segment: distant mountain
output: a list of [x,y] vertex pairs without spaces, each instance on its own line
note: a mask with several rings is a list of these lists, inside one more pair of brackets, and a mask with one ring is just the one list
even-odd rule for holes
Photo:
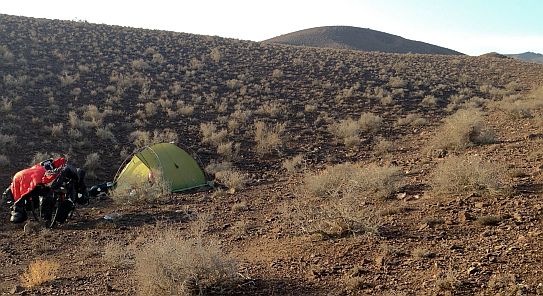
[[423,42],[406,39],[402,37],[370,29],[346,26],[328,26],[307,29],[286,34],[263,41],[265,43],[276,43],[292,45],[329,48],[350,49],[364,51],[370,51],[394,53],[408,53],[431,54],[454,55],[462,55],[462,53],[453,50]]
[[516,59],[527,61],[539,63],[543,63],[543,54],[536,53],[532,52],[524,52],[526,53],[516,54],[507,54],[505,55]]

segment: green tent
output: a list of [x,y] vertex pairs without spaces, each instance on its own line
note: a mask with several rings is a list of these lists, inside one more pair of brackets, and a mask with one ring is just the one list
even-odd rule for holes
[[206,177],[196,160],[191,157],[187,152],[175,145],[170,143],[161,143],[145,147],[134,153],[130,159],[122,169],[115,178],[116,188],[121,188],[126,189],[136,186],[140,186],[149,182],[149,176],[157,172],[161,173],[164,180],[169,183],[172,192],[176,192],[188,190],[200,187],[207,185]]

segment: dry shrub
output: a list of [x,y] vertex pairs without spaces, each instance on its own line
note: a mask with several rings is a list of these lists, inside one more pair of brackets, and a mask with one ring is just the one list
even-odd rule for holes
[[232,142],[228,142],[226,143],[222,143],[217,146],[217,154],[218,154],[227,159],[230,160],[236,159],[240,152],[240,143],[234,144]]
[[358,121],[360,129],[365,132],[372,133],[378,131],[381,127],[383,120],[380,116],[374,114],[372,113],[366,112],[361,114],[359,119]]
[[39,259],[32,262],[28,267],[27,271],[24,272],[21,277],[22,286],[28,288],[32,288],[46,282],[57,279],[57,274],[60,267],[59,263],[47,260],[41,260]]
[[432,95],[426,95],[422,100],[420,104],[425,107],[431,108],[429,107],[434,107],[436,106],[438,101],[436,97]]
[[122,245],[118,242],[108,242],[103,249],[102,257],[104,261],[110,265],[115,268],[125,268],[131,266],[133,263],[133,259],[131,253],[127,249],[127,247]]
[[329,167],[318,173],[306,175],[301,191],[310,195],[310,203],[306,200],[295,202],[287,214],[290,220],[305,233],[325,237],[338,237],[358,233],[373,233],[377,231],[379,218],[375,210],[367,205],[377,199],[387,198],[398,189],[400,177],[400,169],[393,167],[381,167],[374,164],[363,166],[359,164],[344,163]]
[[432,175],[430,181],[434,192],[441,195],[455,195],[473,192],[488,192],[493,193],[500,189],[502,185],[505,176],[504,169],[492,163],[482,161],[479,157],[471,156],[451,156],[439,163]]
[[522,118],[528,118],[533,117],[533,111],[543,108],[543,86],[535,89],[526,95],[512,95],[504,97],[501,101],[492,101],[487,104],[491,108],[503,111],[510,116],[515,119]]
[[373,149],[373,151],[375,155],[380,156],[386,155],[394,150],[394,143],[391,141],[381,138],[374,144]]
[[9,159],[6,155],[0,154],[0,168],[3,168],[9,165],[10,164],[10,160]]
[[232,163],[228,161],[218,162],[213,161],[205,167],[205,171],[208,173],[213,175],[217,173],[217,172],[230,170],[234,168],[233,167]]
[[96,133],[95,133],[97,137],[103,140],[109,140],[115,143],[116,141],[116,139],[113,133],[110,128],[111,127],[99,127],[96,129]]
[[265,102],[257,109],[255,113],[257,114],[264,115],[268,115],[271,117],[275,117],[281,113],[282,111],[283,113],[284,108],[280,103],[274,102]]
[[294,228],[300,230],[302,234],[306,234],[314,236],[319,239],[324,239],[338,237],[342,237],[353,234],[372,233],[376,233],[379,225],[378,217],[373,210],[350,196],[346,198],[336,198],[324,200],[321,199],[308,201],[307,199],[294,201],[291,205],[285,208],[284,214],[291,223]]
[[481,144],[491,143],[495,141],[495,137],[492,131],[485,127],[480,111],[473,109],[461,109],[449,117],[445,118],[444,122],[432,140],[430,146],[434,149],[463,149],[470,146]]
[[6,149],[6,148],[14,146],[16,143],[16,138],[18,138],[14,135],[12,135],[0,134],[0,149]]
[[92,177],[96,177],[95,170],[99,167],[100,159],[100,155],[97,153],[92,153],[88,155],[87,154],[85,161],[84,167],[86,168],[87,172],[88,175]]
[[163,178],[161,171],[153,171],[154,178],[153,182],[147,182],[140,184],[132,184],[131,186],[120,188],[118,187],[111,191],[110,192],[110,196],[116,203],[127,204],[138,204],[154,202],[171,196],[171,186],[169,182]]
[[437,291],[449,291],[454,292],[460,288],[461,284],[460,280],[458,278],[458,272],[451,269],[446,272],[442,272],[440,273],[436,276],[435,285]]
[[140,295],[202,295],[214,288],[225,284],[234,279],[237,269],[235,261],[222,253],[216,241],[204,241],[201,237],[195,238],[189,238],[174,229],[161,229],[145,237],[145,241],[135,252],[135,276],[137,283],[137,288]]
[[139,148],[159,143],[174,143],[178,141],[178,136],[176,132],[168,128],[161,130],[154,130],[152,134],[147,131],[140,131],[138,130],[130,133],[129,138],[137,148]]
[[349,118],[349,119],[342,120],[329,126],[328,130],[336,137],[344,142],[345,146],[350,148],[353,147],[360,142],[359,133],[360,135],[360,130],[359,123]]
[[51,134],[52,137],[57,138],[61,137],[63,132],[63,124],[61,123],[57,123],[59,124],[52,124],[54,125],[50,128]]
[[203,123],[200,125],[200,129],[202,136],[202,143],[211,144],[217,147],[222,143],[228,134],[227,130],[226,129],[222,129],[219,131],[217,131],[217,126],[213,123]]
[[246,184],[249,180],[247,174],[241,172],[235,169],[231,169],[229,170],[225,170],[219,171],[215,173],[215,177],[219,182],[223,184],[229,188],[236,189],[242,189]]
[[282,167],[289,173],[294,173],[299,172],[303,170],[305,165],[304,156],[302,155],[298,155],[294,157],[289,159],[285,159],[282,163]]
[[414,114],[409,114],[403,118],[399,118],[396,123],[397,126],[403,126],[410,125],[414,127],[422,126],[422,125],[426,124],[426,120],[422,117],[420,115]]
[[261,121],[256,121],[254,124],[255,128],[255,132],[256,152],[260,155],[264,155],[270,153],[274,150],[278,149],[283,142],[282,137],[286,127],[286,123],[277,123],[273,126],[268,126],[265,122]]
[[361,195],[365,198],[375,198],[382,199],[390,197],[399,187],[399,182],[401,178],[401,172],[398,167],[382,166],[375,164],[364,165],[360,164],[345,163],[327,167],[325,170],[314,174],[310,174],[305,177],[305,189],[312,195],[318,197],[335,197],[349,195]]
[[481,225],[482,226],[496,226],[500,224],[500,223],[503,219],[503,217],[494,215],[485,215],[477,218],[477,223]]
[[494,295],[519,295],[519,289],[516,278],[514,274],[493,274],[490,279],[488,283],[488,288],[496,294]]

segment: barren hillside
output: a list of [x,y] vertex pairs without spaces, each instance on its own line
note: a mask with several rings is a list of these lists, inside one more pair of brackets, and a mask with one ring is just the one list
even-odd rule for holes
[[406,39],[399,36],[365,28],[361,28],[345,26],[327,26],[307,29],[285,34],[263,41],[265,43],[273,43],[302,46],[358,50],[363,51],[391,53],[437,54],[448,55],[462,55],[462,53],[453,50],[423,42]]
[[[14,173],[49,154],[61,153],[90,172],[89,185],[112,179],[122,161],[136,148],[158,141],[175,141],[199,157],[210,175],[229,188],[187,194],[144,196],[128,203],[116,198],[97,199],[82,207],[68,223],[52,230],[42,229],[23,231],[23,225],[9,225],[7,209],[2,209],[0,232],[0,292],[45,295],[157,295],[193,293],[243,295],[512,295],[540,295],[543,291],[542,257],[543,173],[543,65],[489,56],[481,57],[379,53],[280,45],[170,32],[0,15],[0,185],[5,189]],[[29,287],[21,276],[33,261],[60,263],[52,280]]]

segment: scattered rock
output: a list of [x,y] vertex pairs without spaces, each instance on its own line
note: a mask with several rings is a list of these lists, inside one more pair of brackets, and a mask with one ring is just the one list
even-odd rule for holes
[[11,289],[10,289],[9,293],[12,294],[18,294],[24,291],[24,288],[18,285],[16,285]]
[[469,223],[469,221],[473,220],[473,216],[469,213],[466,211],[460,211],[458,214],[458,219],[460,223]]

